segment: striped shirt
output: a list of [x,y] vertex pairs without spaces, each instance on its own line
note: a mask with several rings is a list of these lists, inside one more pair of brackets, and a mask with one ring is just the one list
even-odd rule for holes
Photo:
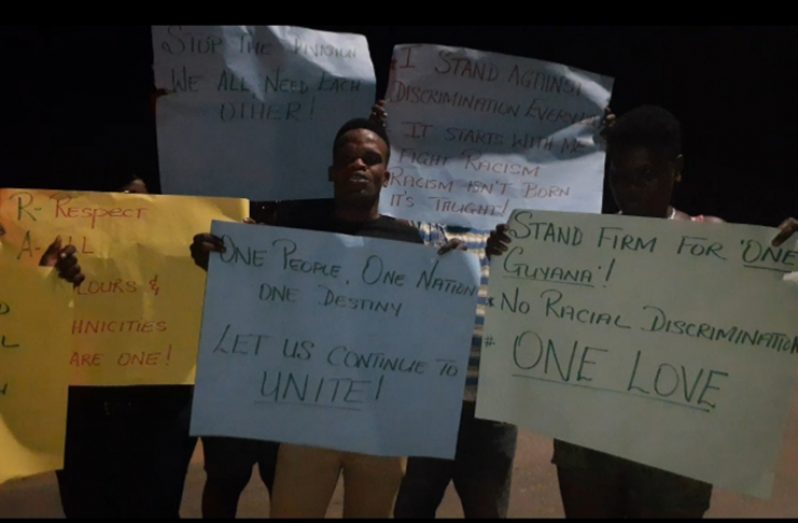
[[461,227],[447,226],[422,222],[410,222],[418,228],[425,244],[437,247],[444,245],[450,240],[458,239],[464,242],[468,252],[475,254],[479,257],[481,271],[480,286],[475,314],[475,320],[468,366],[464,396],[464,401],[476,401],[479,365],[482,336],[488,293],[489,261],[485,253],[485,246],[491,230],[486,231]]

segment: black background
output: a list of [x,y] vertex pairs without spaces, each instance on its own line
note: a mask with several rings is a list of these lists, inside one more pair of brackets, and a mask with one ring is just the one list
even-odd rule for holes
[[[616,78],[610,107],[618,114],[643,103],[659,104],[673,112],[682,123],[686,176],[676,194],[675,205],[690,213],[716,214],[731,222],[776,225],[787,215],[798,215],[798,186],[795,156],[798,152],[798,111],[795,67],[798,62],[798,27],[770,26],[429,26],[318,25],[291,21],[291,25],[334,31],[360,33],[367,37],[377,76],[377,95],[384,94],[392,48],[397,43],[427,43],[468,47],[563,63]],[[0,186],[17,187],[110,190],[118,187],[118,175],[107,165],[126,161],[154,190],[159,190],[154,117],[149,103],[153,92],[151,26],[47,26],[0,27],[0,52],[3,56],[2,89],[2,170]],[[605,210],[612,211],[614,206],[605,190]]]

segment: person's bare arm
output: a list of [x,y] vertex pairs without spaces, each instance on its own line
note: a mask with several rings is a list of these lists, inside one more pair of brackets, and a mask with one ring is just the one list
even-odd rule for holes
[[492,256],[501,255],[508,250],[508,246],[512,239],[505,233],[508,229],[507,224],[499,224],[490,234],[486,243],[486,254],[489,259]]
[[190,248],[191,256],[197,266],[207,271],[210,252],[225,252],[225,247],[222,239],[209,233],[201,233],[194,236]]
[[55,240],[49,245],[40,259],[39,266],[54,267],[58,273],[59,277],[73,284],[74,287],[77,287],[83,282],[85,278],[77,259],[77,249],[71,244],[62,247],[62,241],[60,236],[57,236]]
[[773,238],[772,243],[773,246],[779,246],[792,236],[798,229],[798,220],[793,217],[789,217],[782,222],[779,226],[779,233]]
[[442,255],[454,250],[459,250],[466,251],[467,247],[464,241],[454,238],[455,239],[450,239],[443,245],[438,249],[437,254]]
[[371,112],[369,116],[369,119],[385,127],[387,126],[387,113],[385,109],[385,100],[380,98],[372,107]]

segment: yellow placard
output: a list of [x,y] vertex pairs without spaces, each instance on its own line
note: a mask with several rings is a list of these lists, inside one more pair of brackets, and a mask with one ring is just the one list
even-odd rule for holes
[[75,313],[69,329],[70,343],[64,346],[63,361],[71,367],[71,383],[90,385],[173,384],[193,384],[206,273],[194,265],[188,250],[194,234],[210,230],[211,220],[240,221],[247,215],[248,201],[243,199],[16,189],[0,189],[0,223],[6,231],[0,240],[19,264],[36,265],[44,251],[57,235],[77,248],[79,262],[87,278],[75,293]]
[[69,342],[69,330],[73,314],[69,306],[72,294],[69,284],[57,278],[54,271],[24,266],[14,262],[12,258],[0,250],[0,484],[10,479],[32,475],[61,468],[63,464],[66,424],[68,373],[61,356]]

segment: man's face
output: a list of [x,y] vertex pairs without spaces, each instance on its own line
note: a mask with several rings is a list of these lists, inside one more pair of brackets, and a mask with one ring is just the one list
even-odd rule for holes
[[386,144],[378,135],[366,129],[355,129],[347,132],[343,135],[341,145],[334,151],[333,164],[329,169],[329,176],[334,185],[335,198],[354,204],[370,205],[379,198],[380,191],[383,186],[387,186],[390,176],[387,167],[388,149]]
[[607,175],[612,192],[619,209],[626,215],[661,217],[670,203],[674,186],[681,178],[682,160],[681,155],[671,159],[667,159],[647,148],[638,146],[620,147],[611,152],[607,167]]

